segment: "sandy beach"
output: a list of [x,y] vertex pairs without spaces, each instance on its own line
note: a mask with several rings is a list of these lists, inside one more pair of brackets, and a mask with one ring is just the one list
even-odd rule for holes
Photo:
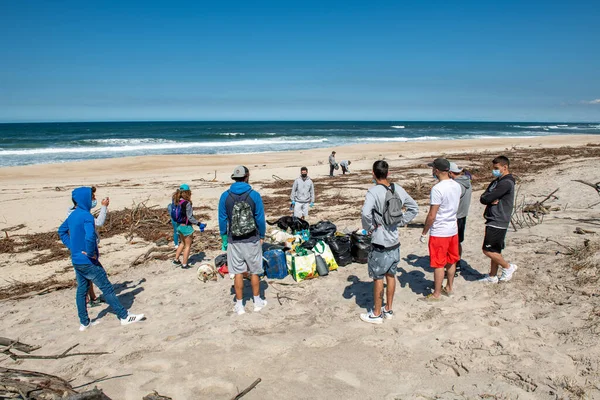
[[[81,352],[110,352],[99,356],[78,356],[55,360],[14,360],[0,356],[0,366],[48,373],[69,380],[74,387],[107,378],[81,389],[101,388],[111,399],[138,399],[155,390],[174,399],[229,399],[260,377],[262,382],[243,399],[537,399],[600,398],[600,293],[597,282],[599,254],[595,254],[596,269],[573,270],[567,250],[582,247],[585,238],[596,244],[600,230],[600,198],[594,189],[573,180],[598,181],[597,160],[578,151],[563,151],[536,161],[535,156],[512,171],[521,178],[519,198],[529,203],[541,200],[558,188],[556,194],[544,203],[552,208],[541,224],[508,231],[506,258],[520,267],[510,283],[488,286],[475,282],[480,273],[488,273],[489,264],[481,249],[484,228],[481,183],[474,191],[467,227],[463,258],[468,265],[455,282],[455,296],[433,306],[418,301],[434,282],[425,247],[418,242],[428,206],[426,198],[419,199],[419,214],[411,226],[401,229],[401,262],[395,301],[395,319],[376,327],[364,323],[357,316],[372,304],[372,288],[366,265],[352,264],[325,277],[296,283],[289,277],[282,281],[264,280],[262,286],[269,306],[259,313],[234,316],[230,278],[204,283],[197,279],[195,270],[175,269],[170,262],[157,260],[131,267],[132,262],[155,245],[138,238],[129,241],[122,235],[101,239],[102,261],[125,307],[146,314],[148,320],[123,328],[106,306],[90,309],[90,316],[102,323],[80,334],[73,288],[21,299],[0,301],[0,335],[43,347],[35,353],[56,354],[77,343]],[[206,206],[208,229],[217,230],[217,200],[231,182],[230,173],[239,164],[250,168],[250,183],[262,194],[284,203],[284,188],[273,189],[275,180],[293,181],[302,165],[320,188],[309,222],[330,219],[341,231],[360,227],[359,207],[335,202],[336,195],[346,197],[358,205],[370,186],[372,161],[386,158],[393,170],[391,180],[408,188],[433,179],[425,163],[441,155],[469,169],[491,170],[491,159],[505,152],[544,154],[546,149],[599,147],[600,134],[538,137],[366,144],[335,148],[338,160],[352,160],[350,177],[328,179],[327,157],[332,149],[239,155],[151,156],[0,168],[0,230],[23,224],[22,228],[8,232],[11,238],[57,230],[71,204],[71,190],[79,186],[98,186],[97,198],[110,197],[109,213],[141,202],[166,208],[172,192],[182,183],[190,184],[195,206]],[[30,266],[27,261],[45,252],[34,250],[24,253],[0,253],[0,291],[19,283],[74,280],[68,258]],[[216,248],[207,248],[202,256],[210,263],[222,252]],[[282,205],[265,211],[269,220],[284,215]],[[202,243],[204,237],[198,232],[194,241]]]

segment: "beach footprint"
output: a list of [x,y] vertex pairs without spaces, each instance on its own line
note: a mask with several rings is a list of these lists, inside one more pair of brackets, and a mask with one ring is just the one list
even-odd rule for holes
[[334,378],[346,384],[355,388],[359,388],[361,385],[361,383],[357,376],[348,371],[340,370],[342,371],[337,371],[334,376]]
[[319,334],[308,338],[303,341],[303,344],[308,347],[317,348],[328,348],[336,346],[339,342],[337,339],[331,336],[323,334]]

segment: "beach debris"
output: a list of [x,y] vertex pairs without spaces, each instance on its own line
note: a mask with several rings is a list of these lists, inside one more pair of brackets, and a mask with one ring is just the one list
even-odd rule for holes
[[67,396],[78,394],[67,381],[59,377],[39,372],[5,368],[0,366],[0,397],[5,398],[40,399],[63,399]]
[[52,278],[43,281],[26,283],[14,280],[10,286],[4,287],[2,291],[0,291],[0,300],[18,300],[36,296],[44,295],[55,291],[72,288],[76,286],[76,280],[60,281]]
[[22,229],[26,227],[26,225],[24,224],[20,224],[18,225],[1,229],[0,230],[0,231],[5,233],[5,238],[8,239],[9,239],[8,231],[9,232],[10,232]]
[[586,181],[580,180],[573,180],[573,182],[577,182],[591,187],[595,189],[597,192],[600,197],[600,181],[595,183],[591,183]]
[[197,276],[199,280],[203,281],[205,283],[210,280],[211,281],[217,281],[217,272],[214,267],[210,264],[206,263],[202,263],[198,268],[197,272]]
[[584,234],[593,234],[597,233],[594,231],[588,230],[578,227],[577,226],[574,232],[574,233],[583,235]]
[[256,380],[249,386],[241,392],[240,392],[235,396],[231,399],[234,400],[238,400],[240,399],[247,394],[257,386],[262,380],[263,379],[259,378]]
[[20,342],[17,338],[16,340],[4,337],[0,337],[0,345],[5,347],[9,350],[13,348],[21,352],[28,353],[28,354],[42,347],[40,346],[35,346],[27,344]]
[[11,350],[14,348],[16,351],[18,347],[10,345],[3,349],[1,353],[8,355],[11,359],[15,360],[28,359],[60,359],[68,357],[77,356],[83,356],[100,355],[109,354],[109,352],[94,352],[74,353],[70,353],[73,349],[80,345],[77,343],[67,349],[61,353],[56,355],[43,355],[21,354],[13,353]]
[[80,393],[67,397],[66,400],[111,400],[111,398],[110,398],[104,394],[102,390],[96,387],[92,390]]
[[172,398],[170,397],[165,396],[161,395],[156,391],[152,391],[154,392],[149,394],[145,396],[144,396],[142,400],[172,400]]
[[519,184],[516,191],[515,198],[516,202],[511,219],[511,224],[516,232],[518,228],[522,228],[526,227],[529,228],[543,223],[544,217],[552,211],[557,211],[561,208],[546,206],[543,204],[551,198],[556,198],[555,194],[559,189],[557,188],[548,195],[541,201],[537,201],[534,203],[527,203],[524,195],[520,196],[521,185]]

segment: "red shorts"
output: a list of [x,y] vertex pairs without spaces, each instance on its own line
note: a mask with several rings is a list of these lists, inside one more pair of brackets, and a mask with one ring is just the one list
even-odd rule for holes
[[430,236],[429,241],[430,266],[433,268],[442,268],[449,264],[454,264],[460,260],[459,249],[458,234],[451,237],[440,237]]

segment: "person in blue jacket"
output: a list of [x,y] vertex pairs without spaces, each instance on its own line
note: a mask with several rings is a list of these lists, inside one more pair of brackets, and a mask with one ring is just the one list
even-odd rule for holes
[[80,324],[80,331],[84,331],[92,325],[87,312],[86,303],[86,295],[89,289],[90,281],[100,288],[104,296],[105,301],[109,304],[120,320],[123,326],[143,320],[144,314],[128,314],[117,298],[112,285],[109,281],[105,271],[99,261],[99,253],[97,245],[97,237],[94,218],[90,211],[92,203],[92,187],[80,187],[72,191],[72,199],[77,206],[57,230],[63,244],[69,249],[77,281],[76,301]]
[[243,296],[244,274],[250,273],[252,289],[254,298],[254,311],[258,312],[267,305],[267,301],[260,298],[260,277],[263,273],[263,263],[262,244],[265,236],[266,228],[264,209],[262,198],[258,192],[254,191],[248,183],[249,179],[249,170],[244,166],[237,166],[231,177],[235,181],[228,190],[222,194],[219,204],[219,228],[223,244],[222,250],[227,252],[228,271],[235,275],[234,282],[236,301],[234,312],[239,315],[244,314]]

